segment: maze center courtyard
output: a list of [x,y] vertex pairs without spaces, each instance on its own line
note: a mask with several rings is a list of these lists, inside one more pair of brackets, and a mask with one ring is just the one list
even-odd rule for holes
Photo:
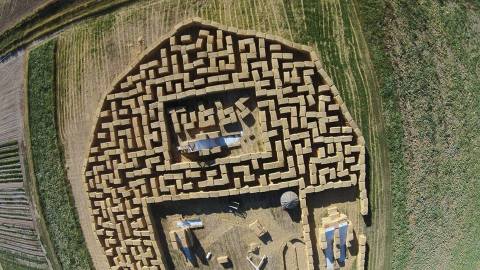
[[[234,92],[215,94],[209,94],[199,97],[171,101],[166,103],[166,110],[168,114],[167,126],[175,128],[169,130],[170,145],[175,146],[171,148],[172,150],[173,162],[182,162],[200,160],[208,161],[212,159],[211,154],[218,156],[224,155],[237,156],[241,154],[263,152],[263,142],[259,140],[261,133],[261,127],[258,121],[258,110],[255,96],[254,89],[241,89]],[[227,136],[232,136],[234,140],[238,136],[239,141],[230,147],[226,147],[215,149],[215,153],[204,153],[190,154],[186,153],[185,148],[189,142],[215,140]],[[217,124],[216,117],[222,115],[223,118]],[[199,118],[206,118],[206,121],[200,121],[196,124]],[[204,150],[208,150],[208,145],[206,145]]]
[[[366,184],[365,141],[332,80],[326,73],[317,55],[309,48],[272,35],[226,27],[199,19],[191,19],[178,25],[156,45],[147,49],[114,83],[98,108],[98,120],[92,131],[92,140],[84,166],[85,190],[89,195],[93,229],[112,269],[184,269],[189,267],[210,269],[306,269],[363,268],[365,264],[366,241],[363,231],[361,216],[369,214]],[[313,194],[322,198],[325,193],[336,198],[329,203],[308,203]],[[315,211],[311,205],[315,205],[322,211]]]

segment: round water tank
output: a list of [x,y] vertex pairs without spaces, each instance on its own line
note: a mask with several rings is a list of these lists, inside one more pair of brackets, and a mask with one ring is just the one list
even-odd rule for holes
[[298,206],[299,202],[299,200],[298,196],[295,192],[291,191],[286,191],[281,195],[280,202],[283,209],[292,209]]

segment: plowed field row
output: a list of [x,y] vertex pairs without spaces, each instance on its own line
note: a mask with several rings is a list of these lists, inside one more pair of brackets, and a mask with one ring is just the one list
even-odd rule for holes
[[23,111],[24,63],[24,53],[20,52],[12,57],[7,61],[0,63],[0,108],[0,261],[6,268],[12,265],[20,265],[44,269],[49,267],[35,227],[34,212],[26,192],[22,165],[23,161],[23,154],[19,149],[18,142],[23,142]]
[[15,141],[0,144],[0,262],[7,265],[12,264],[27,266],[34,268],[47,269],[48,265],[44,251],[35,228],[35,222],[32,216],[32,208],[24,188],[23,172],[20,157],[18,143]]
[[22,113],[22,99],[24,80],[24,73],[23,69],[24,61],[23,53],[19,53],[18,55],[13,57],[7,61],[0,63],[0,83],[0,143],[18,139],[19,137],[23,136]]

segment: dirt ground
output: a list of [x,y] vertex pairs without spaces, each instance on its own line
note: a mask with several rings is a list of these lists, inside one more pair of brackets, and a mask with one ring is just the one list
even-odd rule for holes
[[[156,224],[157,232],[165,250],[170,254],[169,263],[175,265],[175,269],[184,269],[188,268],[183,254],[177,250],[173,250],[169,240],[169,231],[177,229],[176,223],[182,215],[185,219],[200,218],[204,224],[204,228],[192,229],[196,239],[195,253],[198,269],[224,269],[216,261],[217,257],[228,255],[232,263],[228,268],[239,269],[254,269],[246,259],[249,254],[249,244],[254,243],[260,247],[258,254],[253,255],[252,261],[257,264],[265,254],[268,259],[264,269],[284,269],[285,260],[293,260],[287,255],[296,255],[287,253],[287,243],[292,242],[302,243],[302,227],[299,221],[299,209],[290,213],[283,210],[280,206],[280,198],[282,191],[252,194],[246,194],[234,197],[211,199],[199,199],[182,201],[168,202],[157,204],[151,206],[153,222]],[[269,233],[266,237],[258,238],[253,231],[249,229],[249,225],[256,220],[259,221]],[[228,205],[233,205],[233,201],[240,203],[241,214],[236,215],[228,211]],[[299,261],[303,262],[307,259],[304,248],[297,255]],[[204,258],[208,252],[212,252],[212,258],[208,260]]]
[[18,54],[13,56],[6,61],[0,64],[0,113],[0,143],[18,139],[23,137],[23,119],[22,115],[23,107],[24,68],[24,52],[19,52]]

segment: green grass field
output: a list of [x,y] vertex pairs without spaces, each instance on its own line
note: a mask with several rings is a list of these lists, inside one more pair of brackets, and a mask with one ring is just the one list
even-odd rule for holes
[[59,259],[63,269],[91,269],[91,261],[85,244],[71,196],[64,166],[62,151],[58,143],[55,119],[55,91],[54,87],[55,69],[55,41],[49,41],[30,51],[28,62],[28,103],[32,153],[34,169],[41,205],[50,236],[54,245],[56,254]]
[[480,26],[480,9],[474,2],[444,3],[426,1],[425,5],[414,8],[406,3],[399,3],[392,6],[392,12],[399,23],[390,25],[391,33],[400,38],[399,44],[395,44],[390,54],[396,71],[395,79],[405,135],[404,144],[404,156],[407,167],[406,200],[401,200],[407,210],[407,216],[400,217],[408,226],[404,234],[394,241],[398,247],[394,266],[419,269],[433,265],[448,269],[478,269],[480,265],[480,214],[478,210],[480,206],[480,183],[478,178],[480,154],[478,131],[480,126],[477,115],[480,111],[479,87],[480,83],[479,58]]
[[[480,126],[478,119],[480,108],[480,47],[480,15],[479,2],[467,1],[450,2],[446,1],[423,1],[420,6],[411,1],[394,1],[384,7],[384,15],[374,8],[381,1],[368,1],[361,9],[366,34],[373,57],[376,71],[382,83],[382,97],[387,129],[387,137],[392,170],[393,235],[393,269],[480,269],[480,215],[478,211],[480,204],[480,182],[478,177],[480,154],[478,130]],[[379,15],[384,19],[378,21]]]

